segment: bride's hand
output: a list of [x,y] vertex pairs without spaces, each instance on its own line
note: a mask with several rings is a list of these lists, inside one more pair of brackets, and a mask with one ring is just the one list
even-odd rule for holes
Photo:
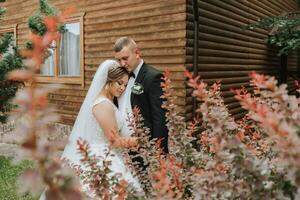
[[134,147],[138,145],[137,138],[135,137],[130,137],[126,138],[121,138],[119,142],[120,147],[125,148],[129,148]]
[[138,142],[137,137],[130,137],[125,139],[127,139],[127,145],[128,143],[127,147],[134,147],[138,145]]
[[129,148],[134,147],[138,145],[137,137],[131,137],[123,138],[125,137],[120,137],[120,138],[116,140],[112,140],[112,142],[111,142],[113,146],[120,148]]

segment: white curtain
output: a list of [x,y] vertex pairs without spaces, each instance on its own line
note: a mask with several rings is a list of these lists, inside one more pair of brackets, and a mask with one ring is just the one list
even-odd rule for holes
[[54,50],[52,49],[48,49],[48,50],[50,54],[50,56],[46,59],[44,64],[42,68],[41,69],[41,74],[43,75],[47,75],[54,76]]
[[61,41],[60,50],[60,75],[79,76],[80,74],[80,35],[67,31],[69,32],[64,33]]

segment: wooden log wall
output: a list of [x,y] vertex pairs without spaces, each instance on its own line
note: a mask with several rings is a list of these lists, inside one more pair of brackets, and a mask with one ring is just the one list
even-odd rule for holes
[[[142,52],[144,60],[149,64],[153,65],[160,70],[169,69],[171,72],[175,94],[178,98],[177,103],[184,109],[186,100],[186,96],[183,73],[185,61],[186,29],[186,0],[121,0],[117,1],[105,0],[47,0],[50,4],[56,6],[60,11],[70,6],[75,7],[77,13],[85,12],[84,21],[84,81],[85,85],[83,89],[80,85],[68,84],[63,84],[60,90],[54,92],[49,95],[50,103],[56,107],[59,114],[61,114],[61,123],[72,125],[76,117],[82,102],[90,85],[92,78],[100,63],[104,60],[112,57],[112,46],[116,39],[122,36],[129,36],[135,39]],[[17,24],[17,44],[23,45],[28,38],[27,18],[37,10],[38,6],[38,0],[8,0],[0,5],[7,8],[7,13],[1,22],[0,28],[13,24]]]
[[[229,89],[240,88],[242,85],[249,89],[249,82],[248,73],[255,70],[260,73],[270,74],[278,76],[280,65],[280,57],[277,56],[278,50],[267,46],[264,40],[267,36],[268,32],[263,30],[246,31],[241,28],[248,24],[256,22],[258,19],[278,15],[284,12],[297,11],[298,5],[296,0],[274,1],[266,0],[262,1],[254,0],[198,0],[199,24],[198,41],[198,70],[199,74],[206,82],[210,84],[217,80],[222,80],[222,94],[229,109],[231,114],[236,118],[242,117],[244,112]],[[193,4],[193,0],[187,0],[187,52],[186,65],[189,70],[193,72],[193,59],[194,27]],[[187,116],[190,117],[192,112],[192,104],[191,91],[187,89]],[[292,55],[289,59],[290,68],[296,66],[296,58]]]
[[[84,87],[73,84],[63,84],[61,89],[49,95],[50,103],[55,106],[62,117],[60,123],[72,125],[76,117],[98,65],[104,60],[112,57],[112,45],[117,38],[127,35],[135,39],[142,51],[143,57],[146,62],[155,66],[160,70],[169,69],[172,75],[173,84],[177,98],[177,103],[186,115],[187,120],[191,119],[192,105],[191,90],[184,85],[185,78],[182,71],[186,68],[193,72],[194,18],[192,0],[122,0],[118,1],[104,0],[48,0],[48,2],[61,10],[71,6],[77,8],[75,13],[85,13],[84,20]],[[261,18],[277,15],[282,13],[296,10],[298,6],[296,0],[275,1],[267,0],[263,1],[251,0],[198,0],[199,24],[198,41],[198,58],[199,62],[197,68],[202,78],[210,84],[217,80],[221,80],[223,84],[222,89],[222,94],[231,113],[237,118],[243,116],[243,111],[233,96],[230,88],[238,88],[242,85],[249,88],[248,73],[253,70],[278,76],[280,59],[277,55],[277,50],[266,45],[264,41],[268,32],[263,30],[245,31],[240,28]],[[4,3],[0,3],[0,5],[7,8],[7,13],[0,22],[0,29],[17,25],[17,44],[22,45],[28,40],[29,32],[26,19],[38,9],[38,0],[8,0]],[[290,72],[297,66],[298,55],[293,55],[288,58]],[[289,84],[292,91],[293,78],[289,76]]]

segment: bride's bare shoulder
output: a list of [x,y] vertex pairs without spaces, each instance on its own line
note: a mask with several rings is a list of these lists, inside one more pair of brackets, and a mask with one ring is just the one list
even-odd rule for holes
[[98,113],[107,114],[105,113],[110,113],[114,112],[114,108],[112,103],[107,99],[104,99],[100,101],[95,100],[97,101],[94,104],[92,109],[94,114]]
[[112,103],[109,102],[111,101],[102,101],[93,106],[92,111],[93,114],[96,119],[102,128],[105,129],[106,126],[110,126],[109,124],[113,123],[115,118],[115,111]]

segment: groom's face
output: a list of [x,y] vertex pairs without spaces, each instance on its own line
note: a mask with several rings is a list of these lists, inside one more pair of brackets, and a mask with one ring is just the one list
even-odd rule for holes
[[137,67],[140,62],[140,52],[138,48],[132,48],[125,46],[121,51],[117,52],[114,53],[115,58],[118,60],[121,66],[126,68],[129,72],[131,72]]

